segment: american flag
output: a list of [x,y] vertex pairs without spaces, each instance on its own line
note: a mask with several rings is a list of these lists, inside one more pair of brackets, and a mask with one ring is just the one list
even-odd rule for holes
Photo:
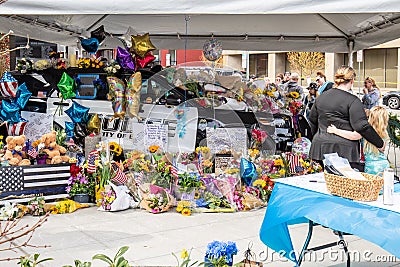
[[289,163],[289,168],[291,173],[295,173],[303,171],[302,165],[300,160],[302,156],[294,154],[289,152],[290,153],[286,153],[286,157]]
[[88,173],[92,173],[96,172],[96,168],[95,161],[99,159],[99,152],[96,150],[94,150],[89,153],[87,163],[87,171]]
[[111,178],[110,180],[115,183],[118,184],[124,184],[126,183],[128,178],[127,177],[125,174],[119,167],[116,163],[112,163],[111,166],[111,172],[112,170]]
[[143,170],[139,172],[140,173],[135,174],[134,179],[135,177],[135,183],[136,181],[137,185],[141,185],[143,181],[144,174]]
[[174,163],[173,163],[170,168],[170,172],[171,174],[175,179],[175,183],[177,183],[178,179],[178,170]]
[[18,83],[16,79],[8,72],[5,72],[0,80],[0,88],[1,94],[5,97],[10,97],[15,98],[16,96],[17,91],[18,87]]
[[56,164],[52,165],[42,165],[20,166],[5,166],[0,168],[0,200],[1,198],[0,204],[4,204],[4,201],[10,201],[14,202],[25,203],[35,196],[42,196],[47,200],[54,199],[52,200],[68,197],[66,189],[70,175],[70,164]]
[[33,146],[29,146],[31,147],[27,149],[27,153],[30,157],[35,158],[38,156],[38,152],[36,150]]

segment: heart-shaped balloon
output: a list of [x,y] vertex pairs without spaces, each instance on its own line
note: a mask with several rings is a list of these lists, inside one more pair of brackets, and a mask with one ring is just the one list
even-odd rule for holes
[[71,107],[66,110],[65,111],[65,112],[71,119],[74,123],[87,123],[88,121],[88,113],[90,108],[85,107],[81,105],[74,101]]
[[132,56],[129,51],[125,50],[125,49],[118,46],[117,51],[117,55],[116,59],[119,64],[126,70],[135,70],[135,65]]
[[75,89],[75,80],[71,77],[65,72],[64,72],[57,86],[58,87],[63,98],[64,99],[70,99],[76,96]]
[[101,25],[101,26],[96,29],[97,30],[91,31],[91,38],[96,38],[100,44],[106,37],[106,33],[107,34],[104,29],[104,25]]
[[20,108],[21,109],[23,109],[28,101],[32,94],[27,88],[26,84],[24,83],[18,87],[17,93],[16,97],[15,102]]
[[154,61],[155,57],[150,51],[149,53],[147,53],[143,59],[139,57],[136,57],[136,61],[137,65],[138,65],[142,68],[143,68],[149,64],[150,62]]
[[240,174],[244,182],[247,186],[251,186],[251,183],[253,179],[257,177],[257,173],[255,164],[252,162],[244,158],[241,158],[240,167]]
[[91,38],[87,39],[81,39],[81,45],[84,50],[88,52],[93,54],[96,53],[99,47],[99,40],[95,38]]
[[156,49],[156,47],[151,43],[149,33],[146,33],[146,34],[139,36],[141,35],[133,36],[132,34],[131,38],[132,42],[132,46],[130,50],[140,57],[143,58],[144,58],[147,53]]

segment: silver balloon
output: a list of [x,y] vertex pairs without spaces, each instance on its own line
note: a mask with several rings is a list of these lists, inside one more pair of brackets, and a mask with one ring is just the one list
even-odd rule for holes
[[126,33],[122,36],[119,39],[123,42],[125,47],[128,48],[130,48],[132,46],[131,35],[133,35],[135,36],[139,34],[130,26],[129,26]]
[[100,45],[98,49],[99,50],[105,50],[117,48],[118,46],[122,47],[125,45],[121,39],[111,36],[107,36]]

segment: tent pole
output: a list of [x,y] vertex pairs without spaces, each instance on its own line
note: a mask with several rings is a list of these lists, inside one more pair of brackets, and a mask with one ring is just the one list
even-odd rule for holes
[[349,50],[348,54],[349,62],[348,60],[348,65],[351,67],[353,67],[353,53],[354,41],[349,41],[348,44],[348,50]]

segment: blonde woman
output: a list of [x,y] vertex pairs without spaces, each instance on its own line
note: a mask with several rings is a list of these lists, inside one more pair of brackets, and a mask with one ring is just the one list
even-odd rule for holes
[[364,86],[365,86],[363,90],[364,94],[362,101],[364,108],[364,109],[368,110],[375,106],[379,104],[380,95],[380,90],[376,83],[374,79],[370,77],[367,77],[364,82]]
[[384,142],[368,121],[362,104],[358,97],[348,92],[353,86],[355,77],[355,72],[353,68],[345,66],[338,69],[335,75],[335,83],[332,89],[318,96],[311,110],[309,118],[310,125],[313,137],[310,153],[310,157],[315,160],[320,161],[324,160],[324,154],[337,152],[339,156],[347,159],[352,167],[364,172],[364,168],[360,161],[360,140],[350,140],[327,132],[328,126],[334,125],[339,129],[350,131],[356,131],[368,142],[382,150],[384,146]]
[[[369,141],[364,140],[363,145],[364,149],[365,165],[365,172],[372,174],[377,174],[384,171],[384,169],[389,167],[389,163],[384,153],[380,151],[373,145]],[[387,110],[383,107],[379,106],[375,106],[370,109],[368,121],[382,139],[385,140],[385,144],[388,140],[388,136],[387,129],[389,117]],[[362,138],[362,137],[358,132],[345,130],[336,128],[333,124],[327,128],[327,133],[332,133],[347,139],[352,140],[358,140]]]

